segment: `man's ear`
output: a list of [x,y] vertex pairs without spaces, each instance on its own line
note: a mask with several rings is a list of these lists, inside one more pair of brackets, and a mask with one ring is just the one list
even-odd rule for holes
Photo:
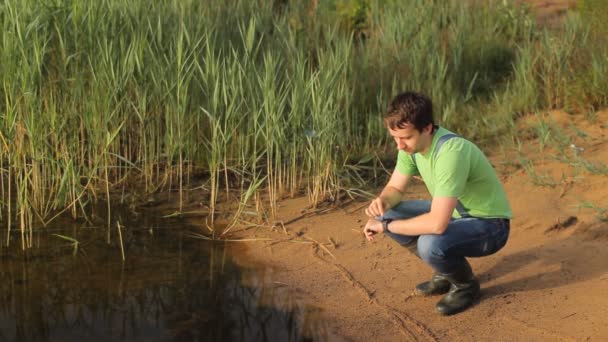
[[423,128],[423,132],[421,133],[428,133],[430,134],[432,132],[434,124],[430,123],[425,127]]

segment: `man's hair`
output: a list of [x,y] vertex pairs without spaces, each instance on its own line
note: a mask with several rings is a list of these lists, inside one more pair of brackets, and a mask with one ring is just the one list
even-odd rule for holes
[[434,126],[432,103],[431,99],[421,93],[411,92],[405,92],[396,96],[389,104],[384,120],[385,125],[391,129],[405,128],[406,124],[411,124],[420,132],[431,123]]

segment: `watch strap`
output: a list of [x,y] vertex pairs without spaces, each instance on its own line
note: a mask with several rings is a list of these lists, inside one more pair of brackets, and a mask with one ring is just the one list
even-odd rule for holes
[[392,233],[389,229],[388,225],[394,220],[392,219],[386,219],[382,221],[383,229],[384,229],[384,233]]

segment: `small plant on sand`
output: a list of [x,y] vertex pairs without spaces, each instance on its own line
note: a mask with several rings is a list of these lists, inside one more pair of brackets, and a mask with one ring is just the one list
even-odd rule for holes
[[579,204],[579,208],[584,208],[593,210],[596,214],[597,219],[603,222],[608,222],[608,208],[601,207],[591,202],[587,201],[583,201]]
[[545,147],[549,142],[551,138],[551,129],[547,122],[539,118],[538,120],[539,122],[537,126],[535,126],[536,134],[538,138],[539,146],[541,154],[544,151]]
[[605,164],[601,162],[597,161],[591,161],[586,159],[579,155],[579,156],[576,157],[577,163],[577,165],[579,165],[584,169],[590,173],[592,174],[599,175],[608,175],[608,166]]

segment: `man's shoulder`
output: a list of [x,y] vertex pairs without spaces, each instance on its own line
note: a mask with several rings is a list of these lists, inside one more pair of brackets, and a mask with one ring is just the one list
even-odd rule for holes
[[462,136],[447,129],[442,127],[440,127],[437,133],[438,133],[437,142],[444,140],[440,147],[437,151],[438,155],[445,151],[461,151],[467,149],[474,148],[474,149],[478,147],[471,141]]
[[466,149],[477,148],[477,146],[472,142],[464,137],[458,136],[458,137],[447,140],[442,148],[442,150],[449,151],[460,151]]

